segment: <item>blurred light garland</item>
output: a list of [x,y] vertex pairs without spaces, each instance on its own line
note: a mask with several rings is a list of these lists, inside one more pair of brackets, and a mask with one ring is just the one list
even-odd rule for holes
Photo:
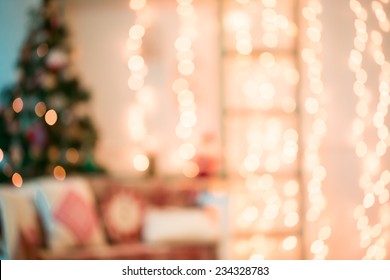
[[314,240],[310,242],[310,252],[314,259],[325,259],[328,253],[329,248],[326,242],[331,236],[332,230],[330,226],[321,218],[327,206],[327,202],[323,192],[323,183],[327,174],[325,166],[321,162],[320,150],[322,141],[326,136],[327,132],[327,120],[328,114],[324,106],[325,94],[322,79],[322,64],[321,60],[322,46],[321,40],[322,34],[322,22],[319,20],[322,12],[322,5],[320,0],[309,0],[302,10],[302,14],[306,22],[307,26],[305,32],[307,39],[307,43],[301,52],[302,58],[307,67],[307,73],[309,94],[304,101],[304,108],[307,114],[307,118],[310,122],[311,126],[307,136],[307,144],[304,153],[304,163],[305,173],[310,175],[307,182],[307,200],[306,219],[309,224],[311,223],[316,227],[315,231],[317,235]]
[[194,73],[196,69],[194,61],[195,57],[193,47],[193,43],[197,36],[196,22],[197,18],[192,0],[177,0],[176,12],[179,18],[179,34],[174,43],[174,46],[176,50],[177,68],[178,75],[172,85],[172,89],[175,94],[178,103],[179,117],[179,122],[175,130],[176,136],[183,141],[178,149],[179,162],[181,162],[182,172],[185,176],[190,178],[198,176],[199,171],[199,166],[194,160],[197,153],[196,145],[194,145],[195,137],[194,128],[198,121],[197,113],[196,96],[192,88]]
[[[271,258],[275,250],[283,254],[295,253],[298,246],[298,239],[293,230],[299,223],[300,219],[298,212],[299,205],[297,197],[300,188],[295,177],[284,182],[278,172],[284,172],[283,168],[296,162],[298,149],[298,132],[293,128],[289,127],[290,123],[286,121],[284,113],[289,114],[294,112],[296,108],[295,99],[289,96],[280,98],[281,93],[277,91],[277,84],[282,78],[289,86],[297,86],[299,75],[293,62],[287,57],[277,55],[282,43],[281,34],[292,38],[296,36],[296,25],[284,15],[277,12],[277,0],[264,0],[260,2],[248,0],[236,0],[236,7],[224,15],[224,22],[234,41],[234,59],[238,67],[249,69],[257,74],[244,77],[240,84],[240,99],[246,100],[249,111],[253,110],[263,112],[263,117],[254,116],[249,119],[246,125],[244,143],[246,150],[241,162],[237,163],[238,174],[245,180],[244,187],[240,183],[235,186],[234,202],[235,206],[235,226],[237,234],[246,236],[243,238],[237,238],[233,247],[234,258],[264,259]],[[261,25],[261,47],[254,45],[257,20]],[[281,230],[286,233],[284,238],[279,239],[269,238],[273,233]],[[261,18],[255,16],[256,11],[260,12]]]
[[128,65],[130,72],[130,76],[128,80],[128,88],[135,93],[134,99],[129,109],[129,126],[130,136],[137,148],[132,155],[132,160],[134,169],[141,173],[148,169],[150,161],[146,145],[147,141],[147,133],[146,120],[147,114],[153,104],[154,93],[152,87],[145,84],[145,80],[148,70],[143,53],[143,39],[147,29],[151,23],[149,11],[146,0],[130,0],[129,5],[130,9],[135,12],[135,22],[129,30],[129,37],[127,43],[127,48],[129,52]]
[[[382,4],[378,1],[372,1],[371,7],[382,32],[373,29],[370,33],[367,29],[368,12],[358,0],[350,0],[350,7],[356,18],[354,24],[355,28],[354,49],[350,52],[349,68],[355,73],[355,81],[353,87],[354,92],[358,99],[356,110],[357,117],[353,124],[353,130],[356,140],[355,153],[361,160],[363,170],[359,179],[359,184],[364,193],[363,201],[355,208],[354,213],[357,228],[360,232],[360,247],[366,251],[362,259],[384,259],[387,254],[386,247],[390,240],[390,216],[389,195],[390,171],[383,167],[388,147],[390,143],[389,129],[385,122],[386,117],[390,103],[390,64],[386,59],[382,46],[383,40],[383,32],[387,34],[390,30],[390,24]],[[378,85],[378,91],[372,92],[366,87],[369,76],[363,65],[364,60],[370,57],[364,53],[369,51],[373,60],[380,69]],[[378,99],[375,112],[370,112],[370,104],[375,95]],[[369,142],[374,130],[376,130],[377,139],[375,145]],[[377,219],[373,218],[375,213],[379,214]]]

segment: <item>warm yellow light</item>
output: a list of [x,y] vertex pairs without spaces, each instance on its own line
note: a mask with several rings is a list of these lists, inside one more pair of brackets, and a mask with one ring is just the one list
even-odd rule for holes
[[312,97],[310,97],[306,99],[305,103],[305,107],[306,111],[310,114],[316,114],[318,112],[319,108],[319,104],[317,99]]
[[283,204],[283,213],[286,214],[290,213],[291,212],[297,212],[299,205],[298,207],[298,203],[297,199],[293,198],[288,198],[290,199],[285,200]]
[[137,90],[141,89],[144,84],[144,79],[143,75],[137,74],[133,74],[128,80],[128,85],[131,90],[137,91]]
[[137,51],[142,45],[142,40],[140,39],[135,39],[129,38],[126,45],[128,50],[131,51]]
[[186,127],[179,123],[176,127],[175,132],[176,136],[181,139],[187,139],[191,136],[192,132],[192,128],[190,127]]
[[12,104],[12,107],[15,112],[18,113],[22,111],[23,107],[24,104],[22,99],[19,97],[15,99]]
[[173,83],[172,88],[175,93],[180,93],[182,91],[187,90],[189,89],[189,85],[188,81],[182,78],[177,78]]
[[329,226],[325,226],[321,228],[318,233],[318,236],[320,240],[326,240],[330,238],[332,231],[331,227]]
[[178,65],[178,69],[179,73],[185,76],[189,76],[190,75],[194,72],[195,68],[195,64],[191,60],[187,59],[183,59],[185,60],[180,61]]
[[274,220],[279,214],[279,207],[275,204],[268,204],[265,208],[263,214],[264,218],[268,220]]
[[376,238],[380,236],[382,232],[383,227],[382,226],[381,224],[377,224],[375,225],[374,225],[371,232],[371,236],[372,238]]
[[66,172],[64,168],[61,166],[56,166],[53,171],[53,174],[56,179],[62,181],[64,180],[66,176]]
[[199,173],[199,168],[197,164],[193,162],[186,162],[183,167],[183,171],[182,169],[184,175],[189,178],[193,178],[196,177]]
[[321,39],[321,29],[316,27],[309,27],[306,32],[308,38],[314,42],[319,42]]
[[376,153],[379,157],[384,156],[387,150],[387,146],[385,142],[383,141],[379,141],[376,146]]
[[356,220],[357,220],[362,216],[363,216],[365,212],[365,208],[361,205],[358,205],[355,209],[353,215]]
[[253,48],[251,43],[246,41],[240,41],[236,43],[236,48],[237,52],[243,55],[248,55],[252,52]]
[[21,187],[23,183],[23,179],[21,175],[18,173],[14,173],[12,176],[12,182],[15,187]]
[[251,246],[250,247],[250,242],[246,240],[239,240],[239,241],[235,243],[234,248],[235,252],[239,255],[247,255],[245,254],[249,253]]
[[296,248],[298,240],[297,239],[295,236],[288,236],[288,237],[284,239],[282,244],[282,248],[287,251],[290,251]]
[[264,255],[258,254],[255,254],[251,255],[249,259],[252,260],[263,260],[265,259]]
[[388,202],[389,200],[390,194],[388,190],[387,189],[383,189],[378,198],[378,201],[380,204],[384,204]]
[[275,48],[278,44],[278,37],[275,33],[265,32],[262,37],[262,41],[264,44],[266,46],[270,48]]
[[368,222],[368,217],[364,215],[362,216],[360,216],[357,221],[357,228],[358,230],[362,230],[366,228],[368,226],[369,220]]
[[260,165],[260,160],[258,156],[254,155],[247,155],[244,161],[244,168],[247,170],[252,172],[258,169]]
[[365,127],[364,122],[360,119],[358,118],[353,121],[353,130],[354,134],[359,135],[361,135],[364,131]]
[[143,154],[137,154],[133,159],[133,165],[136,170],[142,172],[148,169],[149,165],[149,160],[147,156]]
[[317,240],[313,242],[311,246],[311,252],[314,254],[320,254],[324,249],[325,245],[323,241],[324,240]]
[[190,128],[194,127],[197,121],[197,117],[195,113],[191,111],[186,111],[182,113],[180,117],[180,123],[185,127]]
[[48,125],[53,126],[57,121],[57,117],[58,119],[56,111],[52,109],[51,109],[47,111],[45,115],[45,120]]
[[71,163],[76,164],[79,159],[79,151],[78,153],[77,149],[73,148],[69,148],[66,152],[65,156],[66,156],[67,161],[69,161]]
[[144,26],[137,24],[131,27],[129,31],[129,37],[134,40],[136,40],[140,39],[144,36],[145,32],[145,30]]
[[283,111],[287,113],[291,113],[295,111],[296,107],[296,102],[294,98],[290,97],[286,97],[284,98],[283,98],[281,106]]
[[144,60],[141,56],[137,55],[133,55],[135,56],[130,57],[128,61],[128,66],[130,70],[135,72],[141,70],[144,66]]
[[262,83],[259,88],[260,94],[261,95],[263,99],[269,99],[267,100],[274,98],[276,91],[274,85],[270,83]]
[[[189,3],[180,3],[180,1],[178,1],[179,5],[176,9],[177,14],[183,17],[190,17],[194,12],[194,6]],[[183,0],[182,2],[184,2]]]
[[318,220],[321,213],[320,209],[317,207],[312,207],[307,211],[306,216],[307,221],[312,222],[314,222]]
[[186,160],[189,160],[193,158],[196,154],[196,149],[194,145],[190,143],[185,143],[181,145],[179,149],[179,153],[182,158]]
[[4,157],[4,154],[1,148],[0,149],[0,163],[1,163]]
[[297,181],[295,180],[290,180],[284,184],[283,190],[285,195],[289,197],[292,197],[296,196],[299,190],[299,186]]
[[146,4],[146,0],[130,0],[130,1],[129,5],[131,9],[136,10],[140,10],[144,8]]
[[259,209],[256,207],[254,206],[250,206],[246,208],[245,209],[243,212],[242,217],[245,221],[249,222],[253,222],[258,218],[259,214]]
[[268,172],[272,173],[276,172],[280,169],[281,165],[281,161],[279,157],[272,155],[265,160],[265,168],[267,171]]
[[192,45],[192,42],[190,38],[185,36],[181,36],[177,38],[175,42],[175,46],[176,50],[177,50],[182,52],[190,50]]
[[225,16],[225,24],[228,30],[232,31],[245,30],[249,30],[250,28],[250,20],[249,16],[245,13],[241,11],[233,11],[235,12],[231,12]]
[[275,64],[275,58],[273,54],[268,52],[263,52],[259,57],[259,61],[262,66],[266,68],[272,68]]
[[301,52],[302,59],[303,59],[305,63],[310,64],[314,63],[314,62],[316,59],[316,55],[314,50],[309,48],[304,48]]
[[43,117],[45,115],[46,111],[46,106],[44,102],[38,102],[35,106],[35,112],[38,117]]
[[357,115],[361,118],[363,118],[367,116],[369,112],[368,106],[364,101],[360,100],[356,106],[356,111]]
[[185,106],[191,106],[193,103],[194,105],[195,97],[191,90],[184,90],[180,92],[179,91],[177,98],[180,105]]
[[302,14],[305,19],[310,22],[310,21],[314,21],[316,18],[316,11],[311,7],[304,7],[302,10]]
[[299,221],[299,217],[298,213],[294,212],[289,212],[285,217],[284,222],[285,226],[289,227],[293,227],[297,225]]

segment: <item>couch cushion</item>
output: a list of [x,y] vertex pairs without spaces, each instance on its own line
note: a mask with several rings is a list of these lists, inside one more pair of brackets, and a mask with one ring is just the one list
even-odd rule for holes
[[104,237],[96,211],[96,203],[87,180],[79,177],[72,177],[61,182],[51,178],[44,178],[37,181],[39,187],[36,196],[36,204],[40,215],[42,219],[47,239],[48,248],[57,250],[68,247],[104,244]]
[[167,208],[152,208],[147,211],[144,223],[143,234],[143,238],[147,243],[162,244],[209,244],[216,243],[218,235],[218,231],[216,222],[206,210],[198,208],[190,208],[171,207]]

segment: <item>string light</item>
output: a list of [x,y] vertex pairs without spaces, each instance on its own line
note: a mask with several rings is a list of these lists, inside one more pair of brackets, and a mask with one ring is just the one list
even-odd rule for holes
[[13,110],[17,113],[20,113],[22,111],[24,103],[23,104],[23,100],[19,97],[17,98],[13,101],[12,106]]
[[178,150],[178,154],[182,163],[182,173],[187,177],[191,178],[197,176],[199,172],[199,166],[193,160],[197,153],[196,146],[192,143],[194,140],[194,129],[198,121],[196,103],[196,96],[192,89],[192,84],[193,78],[196,68],[194,61],[193,43],[196,36],[196,16],[194,7],[191,0],[177,0],[176,12],[179,18],[179,34],[174,43],[175,51],[176,49],[177,67],[178,75],[172,84],[172,89],[176,96],[179,112],[179,122],[175,130],[176,136],[183,141],[180,145]]
[[[388,127],[384,124],[390,102],[390,65],[386,58],[382,48],[383,36],[381,32],[374,29],[369,31],[367,27],[368,12],[361,2],[354,0],[350,0],[350,7],[355,16],[355,29],[354,48],[351,52],[349,65],[355,76],[355,81],[353,87],[354,92],[358,99],[356,109],[357,116],[353,123],[353,130],[356,140],[355,150],[356,154],[361,160],[363,173],[362,171],[359,182],[360,187],[363,191],[363,201],[355,208],[354,215],[357,228],[360,233],[360,247],[366,251],[362,259],[384,259],[387,254],[386,247],[390,241],[388,237],[390,232],[388,218],[389,214],[389,192],[388,185],[390,181],[390,172],[382,167],[389,142]],[[368,73],[363,66],[363,59],[369,60],[372,56],[373,61],[379,68],[378,91],[370,91],[367,84],[368,78]],[[383,6],[379,1],[371,1],[371,8],[378,22],[378,26],[384,32],[389,32],[389,22]],[[371,112],[370,107],[373,96],[377,96],[378,101],[375,111]],[[377,143],[372,143],[374,135],[370,132],[376,129]],[[374,212],[378,215],[379,219],[373,219]]]
[[44,102],[38,102],[35,106],[35,112],[38,117],[43,117],[45,115],[46,111],[46,106]]
[[147,131],[146,118],[154,104],[154,89],[144,82],[148,73],[148,68],[143,53],[143,39],[150,24],[150,15],[146,0],[130,0],[129,5],[130,9],[134,11],[135,15],[135,22],[129,30],[129,37],[127,43],[127,48],[129,52],[128,65],[130,72],[130,76],[128,80],[128,86],[130,90],[134,92],[134,97],[131,105],[129,109],[129,128],[130,136],[136,147],[133,151],[137,151],[132,156],[133,168],[138,172],[144,172],[149,166],[149,162],[147,150]]
[[66,160],[71,163],[74,164],[78,162],[80,156],[78,150],[74,148],[69,148],[66,152],[65,157],[66,155]]
[[48,125],[53,126],[57,121],[57,117],[58,119],[56,111],[52,109],[51,109],[47,111],[45,115],[45,120]]
[[66,172],[64,168],[63,167],[58,165],[59,166],[57,166],[53,169],[53,173],[54,177],[58,180],[61,181],[65,180],[66,176]]
[[[306,22],[305,34],[307,39],[307,43],[301,52],[301,57],[307,68],[307,75],[309,94],[304,101],[304,108],[306,112],[306,117],[310,122],[311,126],[307,136],[306,148],[304,152],[304,162],[305,174],[308,174],[306,187],[307,195],[307,202],[306,219],[309,224],[312,223],[315,227],[317,236],[313,236],[310,246],[310,251],[314,259],[325,259],[329,249],[325,241],[331,236],[331,228],[321,219],[326,207],[326,199],[323,193],[323,183],[326,178],[326,168],[322,165],[320,155],[320,149],[322,141],[326,135],[327,129],[326,123],[327,119],[327,113],[324,107],[325,94],[322,79],[322,65],[320,57],[322,52],[322,46],[321,42],[322,32],[322,24],[319,18],[322,12],[322,5],[320,0],[309,0],[302,10],[302,14]],[[328,230],[329,234],[326,235],[321,232]]]
[[23,183],[23,179],[21,175],[20,174],[16,172],[16,174],[15,172],[12,176],[12,182],[15,187],[21,187]]
[[[272,241],[263,233],[271,233],[282,229],[289,233],[298,227],[300,220],[297,197],[299,186],[294,172],[298,153],[298,133],[295,126],[294,115],[289,115],[286,119],[284,113],[289,114],[294,112],[296,108],[295,96],[282,94],[285,92],[292,92],[300,79],[292,56],[278,54],[277,49],[285,39],[282,34],[287,38],[296,36],[296,32],[293,32],[295,24],[289,21],[284,14],[279,14],[276,10],[277,1],[273,0],[253,1],[246,1],[236,0],[236,4],[232,10],[225,13],[224,24],[235,50],[234,62],[237,66],[232,78],[238,81],[238,90],[231,94],[242,94],[237,100],[244,100],[243,105],[250,113],[252,108],[258,112],[271,113],[268,117],[250,116],[244,121],[245,125],[244,129],[241,133],[233,129],[233,133],[238,134],[243,133],[246,148],[241,162],[237,162],[237,156],[231,156],[232,165],[237,168],[240,175],[244,180],[244,188],[238,180],[234,189],[234,202],[235,222],[237,233],[245,236],[250,236],[249,240],[239,239],[233,249],[234,258],[260,259],[271,258],[273,249],[285,255],[289,252],[297,252],[298,240],[297,236],[289,236],[283,239],[276,239]],[[259,42],[256,33],[258,15],[260,17],[262,35]],[[281,179],[281,174],[293,174],[290,180]],[[272,114],[276,111],[283,114]],[[241,147],[243,142],[238,142]],[[229,154],[235,154],[229,150]]]

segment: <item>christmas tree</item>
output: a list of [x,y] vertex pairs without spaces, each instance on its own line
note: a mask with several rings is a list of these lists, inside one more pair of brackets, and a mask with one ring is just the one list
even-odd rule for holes
[[89,97],[89,92],[82,87],[71,64],[72,58],[67,29],[60,15],[56,1],[52,0],[43,0],[42,4],[39,9],[31,11],[31,21],[29,33],[23,44],[17,65],[18,71],[18,78],[16,83],[3,89],[0,95],[0,182],[13,181],[17,186],[22,179],[51,174],[58,178],[63,178],[68,174],[77,172],[98,172],[102,170],[95,164],[92,154],[94,145],[96,141],[96,132],[91,121],[87,115],[85,104]]

